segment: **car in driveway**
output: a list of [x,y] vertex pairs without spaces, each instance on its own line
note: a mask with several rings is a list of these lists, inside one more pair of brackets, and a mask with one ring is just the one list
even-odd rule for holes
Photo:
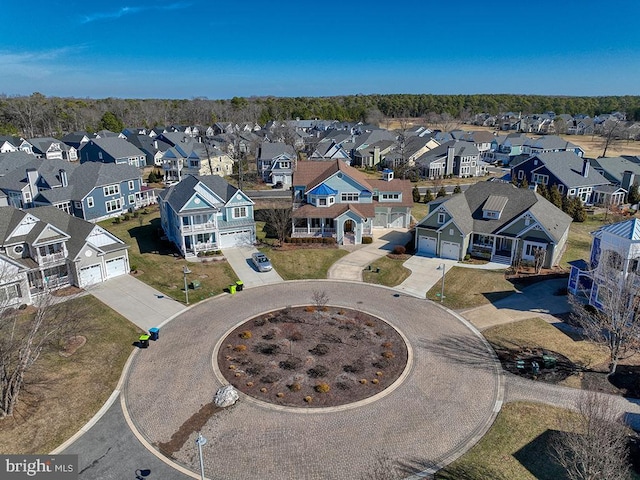
[[251,260],[256,269],[260,272],[267,272],[272,270],[272,265],[270,261],[266,255],[260,252],[257,252],[252,254]]

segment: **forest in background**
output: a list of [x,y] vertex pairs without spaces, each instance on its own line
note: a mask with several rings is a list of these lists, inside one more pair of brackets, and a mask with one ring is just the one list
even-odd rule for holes
[[612,96],[588,97],[499,94],[454,95],[409,94],[357,95],[326,97],[236,97],[224,100],[211,100],[206,98],[178,99],[131,99],[109,98],[102,99],[47,97],[37,92],[29,96],[0,96],[0,135],[22,135],[28,138],[39,136],[59,136],[76,131],[92,132],[105,128],[118,130],[119,126],[148,128],[171,125],[210,125],[216,122],[251,122],[263,125],[271,120],[320,119],[381,124],[388,118],[416,118],[447,114],[463,122],[468,121],[477,113],[497,114],[507,112],[530,114],[552,111],[558,114],[583,114],[593,117],[603,113],[625,112],[629,121],[640,121],[640,96]]

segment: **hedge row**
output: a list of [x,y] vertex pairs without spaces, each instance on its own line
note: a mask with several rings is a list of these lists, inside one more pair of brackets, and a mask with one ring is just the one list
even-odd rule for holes
[[289,237],[285,238],[285,243],[300,244],[318,243],[323,244],[337,244],[336,239],[332,237]]

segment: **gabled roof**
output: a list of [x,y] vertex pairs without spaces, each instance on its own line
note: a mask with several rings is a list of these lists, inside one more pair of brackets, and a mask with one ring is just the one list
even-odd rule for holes
[[349,166],[343,161],[338,159],[329,161],[298,161],[297,168],[293,175],[293,185],[304,185],[308,190],[318,185],[331,176],[340,171],[370,191],[374,191],[367,177],[355,168]]
[[530,162],[537,158],[551,173],[569,188],[584,186],[589,186],[604,185],[610,182],[593,168],[589,168],[588,173],[586,177],[582,175],[582,170],[584,162],[589,160],[580,157],[572,151],[562,151],[560,152],[551,152],[535,154],[530,157],[528,161]]
[[590,160],[593,167],[603,170],[604,176],[614,183],[621,183],[622,181],[624,171],[630,171],[636,175],[640,175],[640,164],[636,161],[632,160],[633,157],[626,157],[621,156],[617,157],[603,157]]
[[111,156],[116,159],[137,156],[144,156],[144,152],[143,152],[128,141],[120,137],[116,136],[116,137],[93,138],[90,142],[83,145],[82,149],[87,148],[88,145],[94,144]]
[[258,160],[268,160],[272,159],[281,155],[287,155],[293,161],[296,157],[295,150],[291,146],[281,142],[262,142],[259,147],[258,154]]
[[54,188],[62,186],[62,180],[60,177],[60,170],[64,170],[70,177],[74,170],[81,166],[76,163],[71,163],[64,160],[47,160],[30,157],[33,159],[27,163],[22,165],[0,178],[0,188],[7,190],[19,191],[28,184],[26,172],[27,169],[33,169],[37,170],[39,177],[38,186],[43,187]]
[[202,183],[222,199],[225,204],[240,190],[227,182],[221,177],[217,175],[198,176],[194,175],[186,175],[181,181],[167,189],[164,190],[158,194],[162,199],[170,205],[175,212],[179,212],[187,203],[192,197],[197,184]]
[[628,240],[636,241],[640,241],[640,219],[634,217],[633,219],[613,224],[603,226],[591,234],[595,237],[600,238],[603,232],[606,232]]
[[[507,225],[526,212],[530,211],[554,240],[559,241],[572,221],[570,217],[534,191],[529,189],[520,189],[509,183],[495,182],[479,182],[472,185],[462,193],[434,201],[430,205],[443,205],[452,217],[457,226],[466,234],[477,233],[496,234]],[[499,219],[484,219],[483,211],[488,199],[492,197],[505,197],[507,200],[502,209],[502,213]]]
[[561,138],[561,137],[554,135],[548,135],[535,139],[529,139],[523,144],[532,148],[547,150],[569,150],[573,151],[579,148],[578,146]]
[[13,171],[18,168],[26,168],[25,166],[37,158],[34,154],[29,154],[23,151],[17,151],[15,152],[0,153],[0,176],[6,175],[8,173]]

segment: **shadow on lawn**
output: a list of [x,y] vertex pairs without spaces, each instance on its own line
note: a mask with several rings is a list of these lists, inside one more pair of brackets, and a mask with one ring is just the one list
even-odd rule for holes
[[476,368],[493,371],[495,368],[495,361],[490,348],[480,338],[467,336],[450,336],[452,337],[443,338],[434,342],[420,339],[417,343],[418,346],[426,349],[434,354],[459,364]]
[[148,224],[138,225],[128,230],[131,239],[135,241],[141,254],[152,253],[163,255],[171,255],[178,252],[172,242],[162,239],[164,235],[161,226],[160,218],[152,219]]

